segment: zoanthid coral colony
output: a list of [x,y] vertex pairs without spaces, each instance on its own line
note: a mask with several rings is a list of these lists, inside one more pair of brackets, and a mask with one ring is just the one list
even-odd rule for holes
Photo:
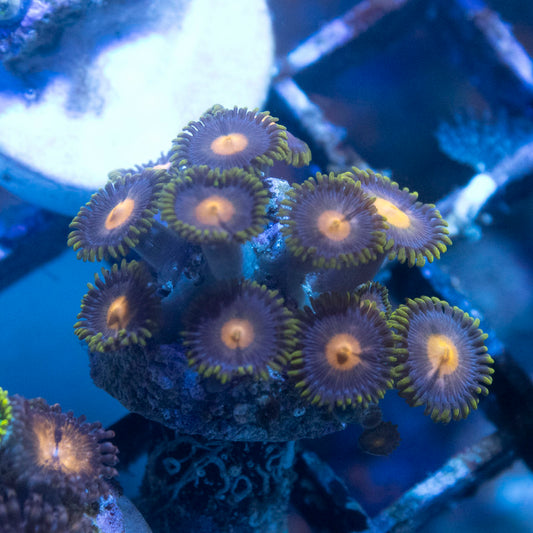
[[[292,186],[268,174],[274,160],[300,165],[309,161],[307,145],[287,132],[268,112],[215,106],[177,135],[166,163],[113,172],[107,186],[94,194],[73,221],[69,242],[82,260],[120,259],[135,251],[141,263],[124,260],[98,278],[83,300],[75,333],[94,351],[116,351],[132,344],[158,343],[157,330],[163,327],[165,338],[185,346],[189,362],[205,376],[217,376],[224,382],[247,372],[268,380],[270,367],[285,375],[314,403],[342,406],[375,402],[395,384],[412,405],[425,404],[434,419],[444,421],[464,416],[477,405],[479,393],[486,394],[491,371],[479,324],[447,304],[421,298],[398,308],[389,320],[386,289],[364,292],[360,272],[370,279],[386,259],[397,259],[411,267],[439,258],[451,242],[444,222],[434,205],[418,202],[418,195],[376,172],[354,168],[341,174],[320,174]],[[195,287],[180,298],[181,308],[169,304],[191,277],[189,261],[182,250],[197,258]],[[176,258],[173,280],[162,280],[158,267],[168,265],[168,258]],[[258,244],[275,231],[278,245],[271,251]],[[336,278],[343,280],[346,290],[337,293],[327,290],[328,279],[337,288]],[[283,280],[284,276],[307,286],[300,292]],[[161,308],[170,314],[157,323]],[[165,297],[158,289],[166,282]],[[426,333],[441,328],[443,334]],[[148,269],[141,264],[146,254]],[[421,329],[421,321],[432,325]]]
[[434,205],[422,203],[415,194],[375,171],[353,168],[339,174],[317,174],[298,184],[272,175],[272,164],[306,166],[311,158],[309,147],[291,134],[269,113],[216,105],[177,135],[170,151],[153,164],[112,171],[107,186],[96,193],[73,221],[69,242],[83,261],[115,260],[110,272],[104,269],[83,299],[75,331],[89,346],[93,379],[129,407],[178,431],[226,441],[288,441],[340,429],[327,416],[341,417],[349,411],[366,427],[360,446],[377,455],[390,453],[399,442],[396,426],[381,420],[377,404],[388,390],[395,387],[411,406],[424,405],[432,420],[444,422],[466,417],[488,391],[492,370],[478,321],[435,298],[419,297],[392,311],[386,287],[371,281],[384,263],[395,259],[411,268],[438,259],[450,243],[447,226]]

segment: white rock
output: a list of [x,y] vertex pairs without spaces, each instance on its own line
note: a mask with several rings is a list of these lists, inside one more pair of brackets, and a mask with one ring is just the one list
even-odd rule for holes
[[[121,167],[129,167],[157,159],[161,152],[170,149],[171,141],[186,123],[197,118],[216,102],[228,107],[262,107],[273,70],[274,48],[270,16],[265,0],[191,0],[183,10],[184,0],[170,0],[163,2],[152,0],[151,20],[146,31],[130,34],[110,43],[78,70],[76,77],[57,74],[48,84],[37,100],[31,101],[25,94],[15,93],[4,83],[0,85],[0,184],[22,198],[49,209],[73,216],[94,191],[105,184],[109,170]],[[72,53],[72,62],[81,62],[76,42],[84,37],[69,27],[62,39],[62,62],[67,64]],[[5,71],[0,70],[0,80],[7,78]],[[95,23],[84,25],[94,31]]]

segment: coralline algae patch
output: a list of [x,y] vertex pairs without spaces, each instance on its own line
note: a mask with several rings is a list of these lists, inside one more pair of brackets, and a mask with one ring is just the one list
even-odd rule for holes
[[[274,161],[300,165],[309,160],[304,142],[295,139],[268,113],[216,105],[178,134],[169,153],[155,164],[113,171],[106,187],[96,193],[73,221],[69,243],[83,260],[124,259],[96,279],[83,300],[75,332],[89,344],[93,380],[129,408],[182,433],[233,441],[280,441],[319,436],[362,418],[365,409],[378,403],[389,388],[397,387],[411,405],[423,405],[435,421],[464,417],[477,406],[479,394],[486,394],[492,371],[477,321],[442,302],[429,309],[425,296],[415,312],[391,311],[385,288],[371,281],[385,260],[397,259],[411,268],[439,258],[451,242],[444,222],[434,205],[421,203],[415,194],[376,172],[354,168],[338,175],[321,173],[293,186],[268,174]],[[127,262],[134,253],[139,262]]]

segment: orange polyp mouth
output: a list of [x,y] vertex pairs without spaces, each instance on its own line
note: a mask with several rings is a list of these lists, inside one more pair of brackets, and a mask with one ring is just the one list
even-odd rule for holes
[[248,140],[246,136],[240,133],[235,132],[225,135],[219,136],[213,140],[210,146],[211,150],[216,154],[222,156],[230,156],[242,152],[248,145]]
[[351,226],[350,221],[346,220],[345,216],[340,212],[333,210],[327,210],[322,212],[318,219],[317,225],[320,232],[329,239],[335,241],[341,241],[347,238],[351,232]]
[[131,315],[129,309],[129,305],[126,296],[122,295],[113,300],[108,309],[106,319],[108,328],[117,330],[125,329],[128,325],[131,319]]
[[195,208],[195,214],[197,221],[204,225],[219,226],[223,223],[229,222],[235,214],[235,209],[232,203],[227,199],[221,196],[213,195],[201,201]]
[[249,346],[254,341],[254,328],[250,321],[245,319],[231,319],[224,324],[221,330],[220,336],[223,343],[229,348],[234,350],[238,348],[243,349]]
[[459,356],[457,348],[451,339],[445,335],[437,334],[433,334],[429,336],[426,347],[427,347],[427,355],[432,367],[432,373],[438,372],[440,376],[452,374],[457,369],[459,362]]
[[379,215],[383,216],[390,225],[400,229],[406,229],[410,227],[411,221],[408,215],[403,211],[391,202],[383,198],[377,197],[374,204],[377,210]]
[[337,370],[344,371],[350,370],[361,362],[360,356],[362,352],[359,341],[353,336],[349,334],[336,334],[326,343],[325,354],[328,362],[331,367]]
[[110,212],[107,217],[105,221],[105,228],[108,230],[112,230],[117,228],[121,226],[129,220],[134,209],[135,205],[135,201],[130,198],[126,198],[115,206]]

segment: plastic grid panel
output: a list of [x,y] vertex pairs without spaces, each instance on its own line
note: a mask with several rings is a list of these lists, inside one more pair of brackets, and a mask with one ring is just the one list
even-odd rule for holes
[[[298,75],[343,47],[357,45],[357,39],[366,32],[378,28],[388,19],[414,9],[422,16],[432,12],[445,19],[454,38],[454,45],[464,57],[464,68],[477,73],[478,87],[489,87],[492,99],[496,93],[503,104],[512,107],[530,105],[533,100],[533,63],[527,53],[497,13],[478,0],[363,0],[341,16],[331,21],[280,60],[273,88],[276,95],[290,111],[313,143],[326,153],[330,171],[354,166],[366,168],[365,160],[346,142],[346,132],[344,128],[327,120],[325,112],[295,79]],[[436,472],[412,488],[393,504],[367,523],[368,531],[384,532],[413,531],[454,500],[460,499],[485,481],[500,473],[519,457],[532,469],[533,456],[530,444],[533,434],[533,384],[527,374],[514,360],[483,318],[482,311],[473,308],[454,287],[448,275],[435,263],[420,268],[420,275],[428,281],[437,295],[481,318],[483,330],[489,333],[489,351],[494,358],[497,375],[490,400],[482,404],[487,416],[498,428],[496,432],[451,458]],[[467,184],[437,204],[443,215],[449,222],[453,235],[461,234],[474,220],[490,199],[502,193],[509,184],[533,173],[533,147],[526,143],[504,159],[489,172],[474,175]],[[345,531],[362,530],[353,515],[360,517],[349,497],[341,510],[323,489],[329,507],[345,515],[335,523],[345,525]],[[319,486],[324,483],[320,472],[326,465],[317,466],[315,458],[304,457],[299,473]],[[476,72],[477,64],[483,67]]]

